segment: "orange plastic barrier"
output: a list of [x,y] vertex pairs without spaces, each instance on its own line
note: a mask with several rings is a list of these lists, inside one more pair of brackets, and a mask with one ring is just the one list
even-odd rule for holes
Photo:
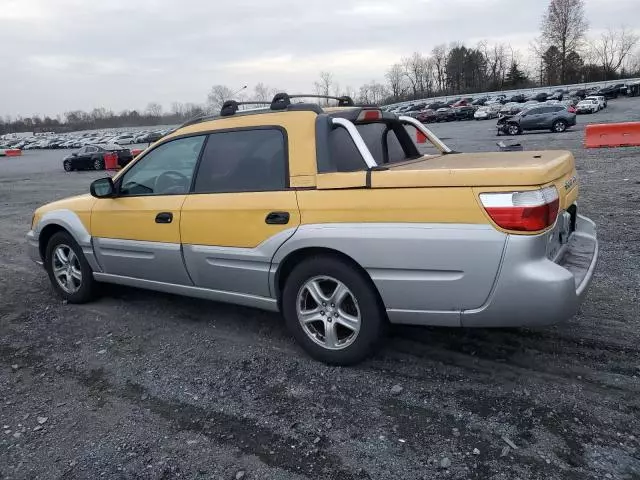
[[144,149],[131,149],[131,153],[134,158],[138,156],[143,150]]
[[22,150],[18,149],[6,149],[5,151],[5,155],[9,157],[14,157],[21,156],[22,154]]
[[416,130],[416,142],[420,144],[421,143],[426,143],[427,139],[426,135],[423,134],[420,130]]
[[585,148],[619,147],[630,146],[640,146],[640,122],[628,122],[626,123],[599,124],[587,125],[585,131]]
[[104,160],[105,170],[117,170],[118,168],[118,157],[117,153],[106,153],[104,156]]

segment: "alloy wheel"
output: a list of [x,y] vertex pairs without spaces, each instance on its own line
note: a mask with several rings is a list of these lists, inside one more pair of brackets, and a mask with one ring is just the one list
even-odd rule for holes
[[55,249],[52,256],[52,271],[57,283],[66,293],[71,294],[75,293],[82,287],[82,273],[79,259],[71,247],[64,244],[60,244]]
[[303,330],[308,337],[317,344],[329,350],[341,350],[351,345],[357,337],[361,327],[361,314],[357,300],[354,295],[344,283],[330,276],[316,276],[305,282],[298,292],[296,307],[297,316]]

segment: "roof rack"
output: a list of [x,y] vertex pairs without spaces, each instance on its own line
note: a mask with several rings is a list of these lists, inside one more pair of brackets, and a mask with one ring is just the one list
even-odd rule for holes
[[195,124],[221,117],[233,116],[237,113],[244,114],[244,111],[239,111],[239,106],[244,105],[268,105],[268,108],[256,110],[247,110],[245,114],[271,111],[292,110],[308,110],[319,114],[323,111],[317,104],[309,103],[292,103],[290,99],[301,98],[313,98],[337,100],[339,107],[351,107],[356,106],[351,97],[347,96],[338,96],[307,94],[302,94],[290,95],[286,93],[277,93],[273,98],[271,102],[267,101],[242,101],[228,100],[224,102],[220,111],[219,115],[211,114],[203,114],[188,120],[173,130],[173,131]]
[[350,96],[331,96],[327,95],[305,94],[290,95],[286,93],[277,93],[274,97],[271,103],[271,110],[282,110],[287,108],[291,103],[291,98],[312,98],[327,99],[338,100],[338,107],[347,107],[355,105]]
[[228,100],[224,102],[220,112],[220,116],[230,116],[235,114],[239,109],[238,107],[241,105],[271,105],[273,102],[261,101],[252,101],[240,102],[233,100]]

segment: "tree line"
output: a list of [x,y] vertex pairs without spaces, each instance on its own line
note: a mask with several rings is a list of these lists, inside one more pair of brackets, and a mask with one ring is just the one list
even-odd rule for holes
[[[507,44],[482,42],[473,47],[458,43],[436,45],[429,53],[416,52],[399,60],[387,69],[383,81],[373,80],[356,88],[341,86],[332,72],[322,71],[314,84],[315,92],[320,95],[350,96],[360,103],[381,104],[429,97],[545,86],[609,81],[640,76],[639,36],[626,27],[610,28],[596,37],[588,37],[589,26],[585,13],[585,0],[550,0],[541,22],[540,35],[531,46],[534,53],[533,64],[525,65],[523,54]],[[144,111],[129,110],[118,113],[102,108],[95,109],[90,112],[72,111],[56,118],[47,117],[11,118],[0,119],[0,134],[24,131],[60,131],[177,124],[201,114],[218,112],[224,101],[234,98],[268,102],[278,90],[259,82],[249,95],[244,88],[237,92],[225,85],[214,85],[209,92],[205,105],[173,103],[167,113],[160,104],[150,103]]]

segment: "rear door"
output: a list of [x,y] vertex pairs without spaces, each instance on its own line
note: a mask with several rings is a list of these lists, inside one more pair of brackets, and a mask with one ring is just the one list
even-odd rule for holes
[[288,138],[285,129],[275,126],[242,128],[209,134],[197,172],[192,192],[186,199],[182,208],[180,227],[184,258],[188,271],[196,286],[228,292],[265,297],[272,297],[269,287],[269,272],[271,261],[276,251],[295,231],[301,222],[295,190],[289,188]]

